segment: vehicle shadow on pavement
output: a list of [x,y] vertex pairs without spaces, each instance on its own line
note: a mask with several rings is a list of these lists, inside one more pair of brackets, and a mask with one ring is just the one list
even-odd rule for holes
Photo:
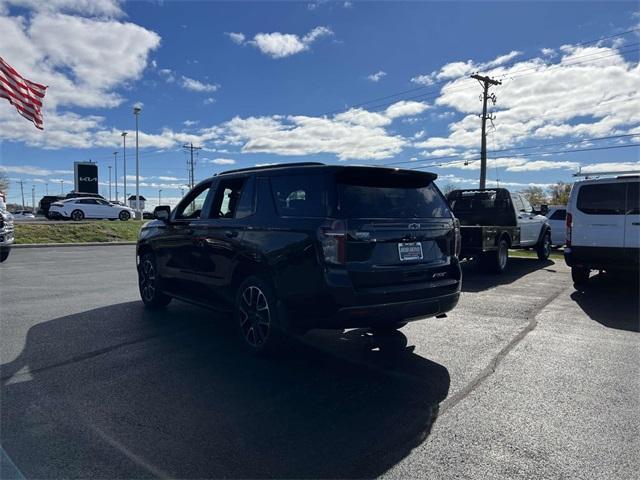
[[66,316],[30,328],[24,349],[16,359],[0,366],[2,385],[2,446],[27,477],[48,478],[141,478],[156,477],[199,478],[315,478],[374,477],[385,472],[426,439],[437,416],[439,403],[446,398],[451,381],[446,367],[415,354],[402,332],[377,337],[362,329],[343,332],[313,332],[302,341],[294,341],[280,358],[257,358],[242,351],[228,319],[175,301],[165,311],[149,312],[137,301]]
[[635,332],[640,332],[639,280],[632,276],[617,276],[604,273],[600,273],[590,278],[588,285],[581,290],[573,292],[570,296],[591,319],[596,321],[607,327]]
[[510,257],[505,273],[500,274],[488,273],[481,270],[477,261],[466,261],[461,263],[463,272],[462,292],[479,292],[502,285],[510,284],[517,281],[524,276],[539,270],[547,269],[552,273],[556,270],[553,268],[554,262],[550,260],[541,261],[535,258],[518,258]]

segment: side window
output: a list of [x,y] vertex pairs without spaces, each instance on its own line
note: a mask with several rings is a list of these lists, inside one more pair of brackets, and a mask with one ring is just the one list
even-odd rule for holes
[[517,213],[523,210],[524,210],[524,205],[523,205],[519,195],[514,194],[513,196],[512,194],[512,202]]
[[186,196],[176,209],[174,219],[178,220],[183,219],[197,219],[202,218],[201,215],[204,208],[205,210],[205,202],[211,189],[211,184],[205,184],[198,187],[190,192]]
[[621,215],[625,213],[626,193],[626,183],[602,183],[600,184],[593,184],[581,186],[578,193],[577,204],[577,209],[586,214],[597,215]]
[[636,215],[640,214],[640,182],[634,182],[628,183],[627,194],[627,198],[626,213],[629,215]]
[[551,215],[550,220],[558,220],[565,221],[566,219],[566,210],[564,209],[558,209]]
[[520,195],[520,198],[523,205],[524,211],[527,213],[532,213],[533,211],[533,209],[531,205],[528,200],[524,196]]
[[245,218],[255,213],[255,177],[252,176],[246,180],[245,184],[242,189],[241,195],[238,203],[234,218]]
[[[253,199],[249,205],[246,204],[249,198],[245,194],[245,186],[248,187],[252,184],[247,177],[239,177],[220,181],[216,193],[212,206],[210,214],[210,218],[225,219],[240,218],[250,215],[253,210]],[[242,207],[242,216],[238,216],[240,202],[244,200],[244,204]]]
[[305,176],[293,175],[287,176],[277,176],[271,177],[271,187],[278,214],[282,216],[305,217],[323,217],[327,215],[327,211],[325,195],[325,177],[321,175],[309,175]]
[[100,199],[96,200],[97,203],[101,205],[111,205],[110,203],[104,200],[101,200]]

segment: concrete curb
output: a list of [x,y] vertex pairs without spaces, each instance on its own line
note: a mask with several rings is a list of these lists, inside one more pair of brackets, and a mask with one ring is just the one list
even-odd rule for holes
[[136,242],[97,242],[75,243],[57,243],[35,244],[14,244],[10,247],[15,248],[37,248],[60,247],[73,247],[106,246],[119,246],[136,245]]

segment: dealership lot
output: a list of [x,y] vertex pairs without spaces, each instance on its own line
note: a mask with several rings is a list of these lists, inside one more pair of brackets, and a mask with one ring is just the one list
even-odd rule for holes
[[311,332],[279,359],[254,358],[242,352],[227,319],[176,301],[163,312],[146,312],[138,298],[133,246],[16,249],[0,270],[0,343],[2,390],[2,447],[26,478],[268,477],[557,478],[634,478],[639,468],[640,346],[637,285],[599,276],[587,292],[575,292],[565,263],[515,258],[503,276],[487,276],[465,265],[462,301],[447,318],[414,322],[392,336],[376,337],[363,330]]

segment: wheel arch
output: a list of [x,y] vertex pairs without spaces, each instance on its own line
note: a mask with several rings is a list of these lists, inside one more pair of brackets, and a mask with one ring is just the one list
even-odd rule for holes
[[545,223],[540,230],[538,238],[536,244],[541,244],[542,240],[547,233],[551,234],[551,229],[549,224]]
[[263,261],[256,261],[248,259],[242,259],[236,266],[233,272],[231,280],[231,288],[235,291],[245,279],[251,276],[258,276],[266,281],[270,281],[275,289],[275,283],[273,275],[273,270]]

